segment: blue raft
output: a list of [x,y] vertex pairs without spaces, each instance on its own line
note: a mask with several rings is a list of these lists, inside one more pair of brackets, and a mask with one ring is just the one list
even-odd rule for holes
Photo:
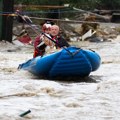
[[27,62],[20,64],[18,68],[21,69],[26,70],[30,72],[35,75],[40,76],[45,76],[50,78],[59,77],[73,77],[77,76],[82,77],[89,76],[89,75],[92,71],[96,71],[99,67],[101,63],[101,59],[99,55],[95,52],[91,50],[84,50],[80,48],[73,47],[69,47],[67,48],[62,50],[51,54],[46,55],[42,57],[39,57],[41,56],[28,60]]

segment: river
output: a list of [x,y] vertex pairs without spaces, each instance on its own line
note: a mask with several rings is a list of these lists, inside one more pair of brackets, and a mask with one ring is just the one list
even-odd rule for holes
[[[0,42],[0,101],[0,120],[74,120],[119,120],[120,118],[120,77],[120,40],[118,39],[111,42],[101,42],[97,43],[93,42],[81,42],[73,43],[84,49],[91,49],[96,51],[101,57],[102,62],[100,68],[96,71],[90,74],[88,78],[80,80],[77,78],[78,80],[73,79],[72,81],[48,80],[43,79],[39,79],[26,71],[19,70],[17,69],[18,65],[26,61],[31,58],[32,58],[33,54],[33,47],[25,45],[26,46],[21,46],[13,45],[9,43]],[[20,115],[30,109],[30,113],[22,117]]]

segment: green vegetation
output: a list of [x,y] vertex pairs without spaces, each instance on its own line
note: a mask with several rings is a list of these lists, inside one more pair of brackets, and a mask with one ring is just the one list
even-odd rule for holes
[[[44,18],[51,18],[55,19],[60,18],[58,19],[63,18],[76,19],[75,16],[77,16],[81,13],[80,12],[73,9],[73,7],[74,7],[85,10],[90,11],[92,11],[96,9],[101,10],[119,10],[120,6],[120,0],[111,0],[113,1],[109,0],[14,0],[14,4],[17,5],[21,4],[24,5],[28,5],[22,8],[24,12],[27,12],[24,14],[28,14],[30,16]],[[46,8],[47,4],[49,7],[50,5],[53,6],[61,6],[61,5],[63,6],[65,4],[69,4],[69,7],[56,9],[57,8],[47,7]],[[43,6],[45,7],[42,7]]]
[[75,7],[80,8],[85,10],[88,9],[86,10],[90,9],[88,10],[95,9],[119,9],[120,7],[120,0],[14,0],[14,3],[17,4],[21,4],[32,5],[30,4],[35,5],[59,5],[68,4],[72,7]]

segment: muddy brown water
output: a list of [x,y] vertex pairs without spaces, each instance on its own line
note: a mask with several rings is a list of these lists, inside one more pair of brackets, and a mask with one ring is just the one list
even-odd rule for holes
[[[97,43],[87,42],[75,42],[70,44],[78,46],[84,49],[90,49],[94,50],[101,56],[102,64],[98,70],[90,74],[89,78],[86,78],[87,82],[83,80],[75,82],[74,80],[71,82],[52,80],[39,79],[29,73],[25,71],[20,71],[17,69],[18,65],[33,57],[33,47],[29,46],[22,46],[12,45],[9,43],[5,43],[1,42],[0,45],[0,104],[0,119],[3,120],[74,120],[119,120],[120,118],[120,76],[120,40],[118,39],[111,42],[101,42]],[[31,112],[23,117],[20,117],[20,113],[21,114],[27,111],[27,110],[31,110]],[[80,78],[75,78],[78,79]]]

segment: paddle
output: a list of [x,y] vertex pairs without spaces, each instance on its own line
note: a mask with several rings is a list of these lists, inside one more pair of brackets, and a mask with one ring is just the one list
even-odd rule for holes
[[[25,18],[25,17],[18,13],[19,16],[23,19],[25,23],[29,25],[31,28],[31,30],[32,28],[34,32],[38,35],[39,35],[39,32],[34,28],[33,27],[31,24],[31,22],[28,22]],[[59,42],[58,44],[54,38],[54,40],[46,35],[46,33],[42,32],[43,35],[53,42],[59,47],[60,47],[59,44]],[[61,47],[68,52],[72,57],[73,55],[73,53],[68,50],[65,46]]]
[[39,35],[39,32],[34,28],[33,28],[32,24],[32,20],[28,18],[30,17],[28,17],[24,16],[17,12],[16,15],[21,17],[22,20],[31,27],[31,30],[32,28],[34,32],[38,35]]

